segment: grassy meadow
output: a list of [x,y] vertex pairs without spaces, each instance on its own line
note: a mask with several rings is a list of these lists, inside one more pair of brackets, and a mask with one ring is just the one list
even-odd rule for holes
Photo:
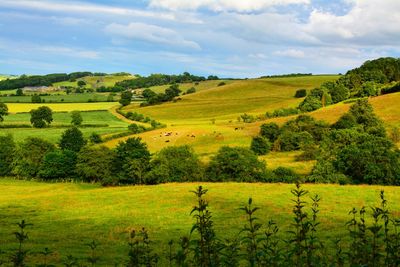
[[[17,129],[11,128],[1,129],[1,133],[9,133],[13,135],[14,139],[18,142],[23,140],[28,137],[39,137],[54,143],[58,142],[62,133],[66,129],[65,127],[71,123],[71,114],[68,112],[55,112],[53,115],[53,121],[50,128],[43,129],[31,128],[21,128]],[[93,132],[103,135],[126,131],[129,124],[125,121],[121,120],[108,111],[86,111],[81,113],[83,124],[102,125],[99,127],[83,127],[81,130],[87,139]],[[30,113],[19,113],[17,114],[11,114],[5,117],[4,124],[30,124]],[[59,126],[64,126],[64,127],[57,127]]]
[[[1,179],[0,186],[3,192],[0,196],[0,206],[2,210],[0,238],[3,242],[0,247],[5,248],[15,247],[12,234],[19,220],[24,219],[34,225],[28,230],[29,236],[27,248],[34,253],[46,247],[59,251],[52,257],[59,258],[70,253],[76,256],[85,257],[89,251],[84,244],[94,239],[101,243],[99,249],[102,261],[112,265],[113,260],[127,255],[128,247],[128,232],[132,229],[147,228],[158,252],[165,254],[167,243],[170,239],[177,240],[179,236],[188,235],[193,221],[189,214],[195,202],[195,197],[190,191],[195,189],[200,183],[167,184],[152,186],[135,186],[112,188],[104,188],[97,185],[60,183],[53,184],[5,179]],[[219,237],[233,237],[245,223],[243,213],[239,208],[244,205],[249,197],[253,198],[256,206],[261,208],[257,215],[264,223],[273,218],[283,228],[280,232],[284,235],[290,221],[292,204],[290,191],[295,186],[290,184],[202,183],[209,191],[206,197],[209,202]],[[352,207],[372,206],[379,203],[379,191],[384,189],[389,203],[389,207],[395,214],[400,215],[400,187],[366,186],[310,185],[304,186],[312,195],[319,194],[322,198],[320,205],[320,235],[324,238],[338,236],[345,231],[344,223],[350,219],[348,212]],[[367,222],[371,223],[373,219],[369,218]],[[304,199],[309,201],[309,196]]]

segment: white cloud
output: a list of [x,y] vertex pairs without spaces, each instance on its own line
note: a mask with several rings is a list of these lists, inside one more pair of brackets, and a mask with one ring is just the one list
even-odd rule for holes
[[0,0],[0,7],[20,8],[25,9],[32,9],[42,11],[56,12],[67,13],[75,13],[87,15],[90,14],[103,15],[139,17],[144,17],[161,19],[176,20],[175,16],[171,13],[148,11],[128,8],[118,7],[114,7],[109,5],[93,4],[81,2],[71,1],[64,2],[64,1],[32,0]]
[[110,24],[105,27],[105,32],[113,36],[118,38],[138,40],[154,43],[162,44],[171,46],[186,47],[192,48],[198,50],[200,49],[200,45],[195,42],[187,40],[175,31],[170,29],[154,25],[137,22],[132,22],[131,24],[125,25],[114,23]]
[[288,50],[283,50],[275,51],[273,54],[275,55],[288,57],[295,58],[304,58],[305,56],[305,55],[304,51],[299,50],[295,49],[286,49]]
[[219,12],[228,11],[245,12],[260,11],[270,7],[277,6],[281,6],[293,4],[309,4],[311,0],[150,0],[150,6],[153,7],[163,8],[173,10],[194,10],[204,8],[214,11]]

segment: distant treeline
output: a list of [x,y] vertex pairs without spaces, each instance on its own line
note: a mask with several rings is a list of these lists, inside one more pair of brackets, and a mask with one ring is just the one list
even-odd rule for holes
[[67,81],[74,81],[77,79],[87,76],[104,76],[108,74],[103,73],[81,72],[75,72],[70,74],[62,73],[57,73],[45,75],[34,75],[32,76],[22,75],[18,78],[8,79],[0,81],[0,90],[8,90],[21,88],[29,86],[51,86],[53,83]]
[[292,73],[290,74],[274,75],[268,75],[259,77],[262,78],[279,78],[292,77],[296,77],[311,76],[314,74],[310,73]]
[[126,80],[116,83],[116,86],[120,86],[129,89],[148,88],[148,87],[164,85],[179,83],[198,82],[208,80],[216,80],[220,79],[216,76],[211,75],[206,78],[202,76],[196,76],[191,74],[187,72],[182,73],[184,74],[178,75],[154,74],[147,77],[139,77],[135,79],[130,80]]

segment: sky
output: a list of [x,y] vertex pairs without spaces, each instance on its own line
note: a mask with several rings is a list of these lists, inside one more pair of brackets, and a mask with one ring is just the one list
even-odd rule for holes
[[384,56],[400,57],[400,0],[107,0],[84,0],[78,1],[56,0],[0,0],[0,74],[39,74],[82,71],[105,72],[127,72],[143,75],[154,73],[178,74],[187,71],[193,74],[241,78],[290,73],[344,73],[368,60]]

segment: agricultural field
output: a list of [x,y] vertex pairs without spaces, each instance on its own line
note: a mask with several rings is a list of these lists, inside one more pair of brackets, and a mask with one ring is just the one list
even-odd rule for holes
[[[3,192],[0,197],[0,206],[2,210],[0,237],[2,248],[11,248],[15,247],[13,234],[17,221],[24,219],[33,225],[28,228],[29,236],[26,246],[31,252],[38,252],[45,247],[58,252],[53,255],[55,261],[70,254],[83,258],[88,252],[87,243],[94,239],[100,243],[98,250],[102,262],[112,263],[116,259],[126,258],[128,249],[128,234],[130,230],[145,227],[149,230],[150,237],[157,252],[163,255],[167,249],[167,242],[172,239],[177,241],[180,236],[189,234],[193,220],[189,214],[196,200],[192,192],[200,183],[167,184],[152,186],[132,186],[116,188],[104,188],[97,185],[57,183],[53,184],[5,179],[1,179],[0,184]],[[205,199],[209,200],[217,234],[221,238],[233,237],[245,223],[245,217],[239,208],[245,205],[248,198],[252,197],[256,206],[261,208],[256,215],[265,223],[271,219],[275,220],[281,228],[280,234],[284,235],[291,222],[292,204],[290,191],[295,186],[290,184],[202,183],[209,191]],[[379,192],[384,188],[389,204],[389,208],[398,215],[400,211],[400,187],[319,185],[304,185],[305,189],[310,190],[310,195],[319,194],[322,198],[320,204],[320,237],[324,239],[346,233],[345,222],[351,219],[348,213],[351,208],[370,207],[379,203]],[[368,223],[372,222],[372,218],[367,218]],[[304,198],[309,203],[309,197]]]
[[41,106],[47,106],[55,112],[68,112],[76,110],[82,111],[99,110],[107,110],[119,103],[113,102],[98,102],[96,103],[13,103],[7,104],[10,113],[15,113],[28,112],[33,109],[35,109]]
[[[193,83],[183,83],[179,84],[179,88],[182,92],[181,95],[189,89],[193,87],[196,89],[196,92],[200,92],[206,90],[218,87],[218,86],[221,83],[229,84],[235,81],[233,80],[212,80],[208,81],[204,81],[196,83],[192,82]],[[171,85],[163,85],[161,86],[156,86],[150,87],[148,88],[157,93],[162,93]]]
[[[56,102],[67,103],[74,103],[97,102],[104,102],[108,101],[109,93],[93,93],[65,94],[65,92],[57,92],[59,93],[54,93],[47,96],[40,96],[42,100],[48,103]],[[32,103],[31,95],[25,95],[23,96],[0,96],[0,102],[11,103]],[[114,96],[113,101],[119,100],[117,96]]]
[[[23,128],[17,129],[11,128],[1,129],[2,133],[9,133],[13,135],[14,139],[18,142],[22,141],[28,137],[39,137],[54,143],[58,142],[62,133],[71,122],[71,114],[68,112],[55,112],[53,115],[52,127],[44,129],[30,128]],[[107,111],[86,111],[81,113],[83,124],[99,125],[98,126],[86,127],[80,128],[86,138],[94,132],[102,135],[114,133],[123,132],[127,130],[128,123],[119,119],[109,112]],[[17,114],[12,114],[6,117],[4,123],[7,124],[30,124],[30,113],[19,113]]]
[[135,77],[136,76],[128,75],[119,76],[117,75],[107,75],[105,76],[88,76],[78,79],[74,82],[69,82],[69,81],[54,83],[53,85],[54,87],[69,86],[74,87],[78,87],[77,82],[81,80],[85,82],[86,84],[83,88],[94,89],[102,86],[107,87],[114,86],[117,82],[125,80],[134,79]]

